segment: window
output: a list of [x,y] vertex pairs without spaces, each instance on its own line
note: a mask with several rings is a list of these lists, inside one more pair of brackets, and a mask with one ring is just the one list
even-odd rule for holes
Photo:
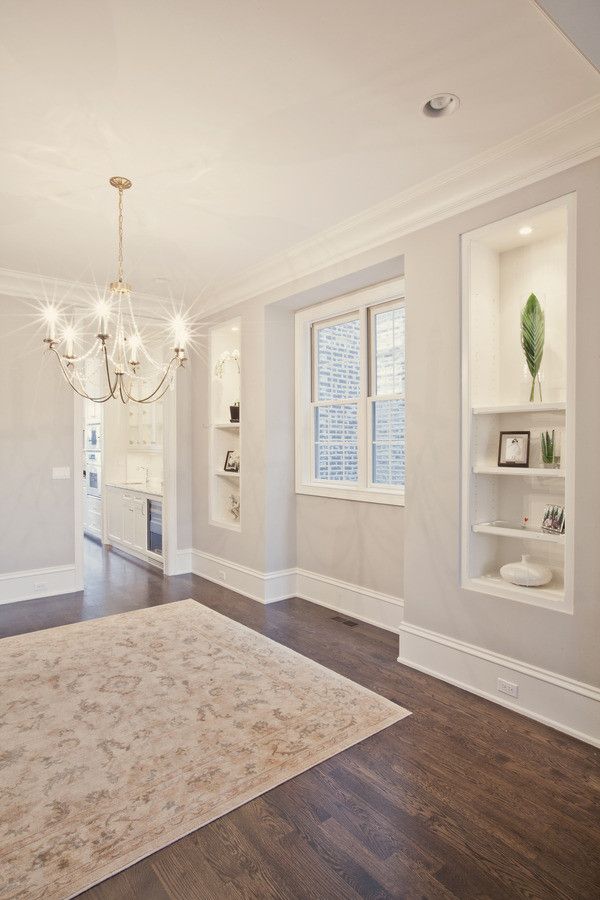
[[405,479],[405,315],[402,280],[378,286],[298,313],[296,319],[297,374],[296,445],[296,488],[298,492],[402,505]]

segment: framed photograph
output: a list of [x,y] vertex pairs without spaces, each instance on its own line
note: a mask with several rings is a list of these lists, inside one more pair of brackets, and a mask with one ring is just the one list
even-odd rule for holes
[[564,507],[555,505],[547,505],[544,510],[542,521],[541,530],[546,533],[553,534],[564,534],[565,530],[565,512]]
[[530,431],[515,432],[511,431],[502,431],[499,437],[498,462],[498,467],[521,467],[525,468],[529,466]]
[[224,471],[229,472],[233,472],[238,473],[240,470],[240,455],[239,450],[228,450],[226,456],[224,467]]

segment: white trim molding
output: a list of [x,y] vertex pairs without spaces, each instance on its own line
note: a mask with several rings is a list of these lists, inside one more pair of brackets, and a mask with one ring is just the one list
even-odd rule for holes
[[296,570],[292,569],[269,573],[264,573],[257,570],[193,548],[190,552],[192,573],[264,604],[275,602],[295,595],[296,577]]
[[[463,641],[405,622],[400,625],[400,649],[398,662],[452,684],[600,748],[600,688],[567,677]],[[518,697],[514,698],[497,692],[498,677],[518,685]]]
[[179,552],[190,556],[192,573],[264,604],[272,603],[292,597],[298,597],[333,610],[349,617],[393,632],[398,633],[403,613],[403,599],[317,573],[295,568],[265,573],[195,549]]
[[398,633],[402,621],[404,604],[401,598],[302,569],[298,569],[296,596],[374,626]]
[[77,592],[83,589],[78,568],[75,564],[70,564],[36,569],[24,570],[0,574],[0,605],[14,602]]

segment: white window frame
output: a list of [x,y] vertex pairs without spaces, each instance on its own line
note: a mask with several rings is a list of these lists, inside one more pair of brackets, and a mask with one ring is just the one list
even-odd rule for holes
[[[374,374],[374,330],[371,326],[371,308],[377,306],[376,312],[405,305],[405,282],[401,278],[358,291],[297,312],[295,325],[296,383],[296,414],[295,419],[296,441],[296,493],[398,506],[405,506],[405,487],[376,484],[372,482],[372,405],[374,400],[404,398],[404,395],[377,396],[370,391],[375,387]],[[317,480],[314,476],[314,406],[327,405],[328,401],[318,401],[312,394],[317,375],[313,370],[316,360],[313,351],[313,331],[322,326],[358,317],[360,322],[361,342],[361,380],[359,398],[343,401],[331,401],[337,405],[357,401],[358,411],[358,481],[354,482]]]

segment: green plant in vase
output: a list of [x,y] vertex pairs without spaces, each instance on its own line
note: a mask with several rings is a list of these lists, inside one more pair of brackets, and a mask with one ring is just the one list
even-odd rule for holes
[[543,356],[545,333],[545,315],[537,297],[532,293],[529,297],[521,312],[521,343],[528,369],[532,379],[529,401],[534,402],[535,386],[537,378],[540,402],[542,398],[541,383],[539,377],[539,372]]
[[557,451],[557,441],[554,428],[550,434],[547,430],[541,433],[541,445],[542,461],[544,466],[556,468],[559,466],[559,459]]

